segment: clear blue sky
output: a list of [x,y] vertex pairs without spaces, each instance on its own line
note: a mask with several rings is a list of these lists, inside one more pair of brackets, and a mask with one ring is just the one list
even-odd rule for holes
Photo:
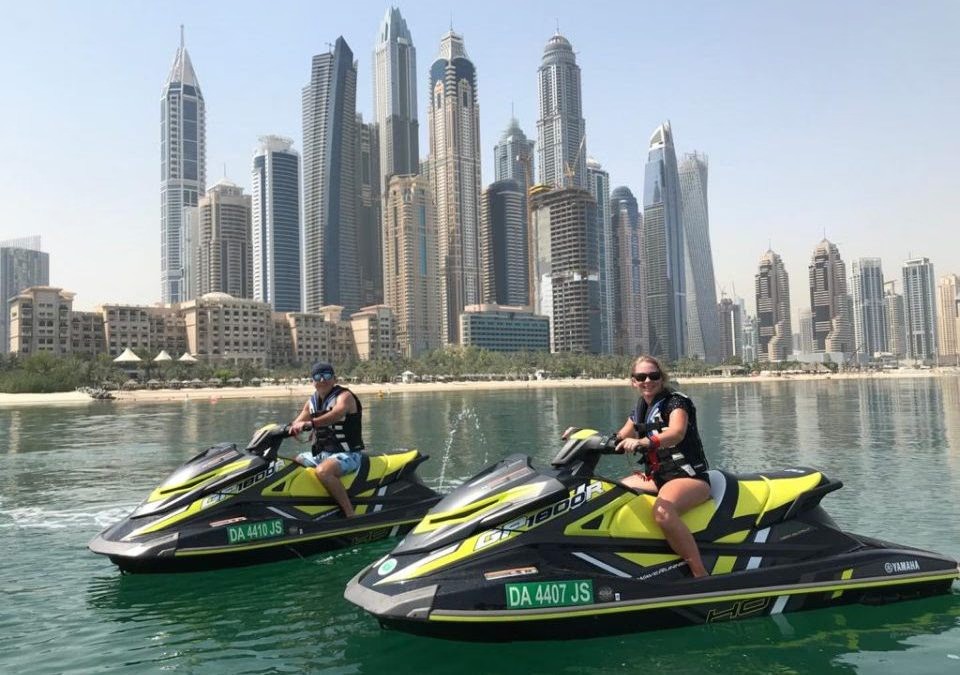
[[[400,5],[417,46],[422,156],[426,154],[425,75],[452,20],[478,70],[485,183],[492,180],[492,148],[509,118],[511,101],[528,136],[536,137],[536,73],[543,47],[558,25],[574,45],[582,71],[588,152],[610,172],[612,186],[627,185],[640,197],[648,136],[662,120],[672,121],[678,152],[698,150],[709,155],[711,230],[718,285],[752,300],[755,265],[770,243],[783,257],[789,270],[794,309],[809,305],[806,264],[825,231],[848,263],[860,256],[883,257],[885,274],[897,278],[908,254],[930,256],[939,275],[960,271],[959,194],[956,165],[960,150],[960,49],[960,3],[954,2],[544,2],[487,0],[465,3],[410,2]],[[5,2],[0,30],[7,65],[0,119],[2,151],[0,239],[40,234],[51,259],[51,283],[79,293],[74,306],[87,309],[101,302],[153,303],[159,299],[159,122],[161,90],[179,41],[179,24],[185,24],[187,44],[207,103],[208,183],[223,175],[248,188],[251,156],[258,136],[272,132],[292,136],[301,150],[300,90],[308,79],[311,57],[343,34],[359,60],[358,109],[369,119],[372,106],[371,59],[375,35],[388,3],[356,2]]]

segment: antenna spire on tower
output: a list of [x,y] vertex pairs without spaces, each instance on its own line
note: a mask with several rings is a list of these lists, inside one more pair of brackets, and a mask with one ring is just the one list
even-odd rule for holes
[[180,48],[183,49],[185,45],[184,26],[183,24],[180,24]]

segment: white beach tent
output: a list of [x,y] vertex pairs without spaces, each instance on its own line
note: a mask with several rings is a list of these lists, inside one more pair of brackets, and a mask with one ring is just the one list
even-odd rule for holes
[[198,360],[188,352],[184,352],[182,356],[177,360],[185,363],[194,363]]
[[135,354],[130,348],[126,348],[120,355],[113,360],[113,362],[122,364],[127,363],[135,363],[140,362],[143,360]]
[[171,362],[173,359],[166,350],[162,350],[153,360],[155,362]]

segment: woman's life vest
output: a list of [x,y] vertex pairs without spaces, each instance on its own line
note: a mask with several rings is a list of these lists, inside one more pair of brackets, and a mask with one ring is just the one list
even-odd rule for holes
[[680,407],[687,412],[688,420],[685,436],[676,446],[645,449],[644,456],[640,461],[645,464],[650,474],[664,480],[687,476],[692,477],[707,471],[708,465],[698,431],[695,405],[690,398],[682,393],[664,389],[648,406],[645,400],[640,396],[631,417],[638,435],[650,437],[668,426],[670,413]]

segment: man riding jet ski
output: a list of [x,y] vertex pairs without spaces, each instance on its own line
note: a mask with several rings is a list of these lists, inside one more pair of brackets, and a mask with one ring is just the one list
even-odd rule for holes
[[346,587],[345,598],[376,616],[382,625],[414,633],[454,639],[498,641],[582,637],[721,621],[852,603],[884,603],[948,592],[959,571],[955,559],[841,531],[820,505],[821,498],[842,486],[814,469],[794,467],[766,473],[734,475],[723,471],[709,470],[710,499],[682,516],[697,541],[708,576],[694,580],[685,562],[668,547],[651,513],[655,496],[594,474],[600,455],[613,452],[616,440],[589,430],[573,432],[548,469],[536,470],[527,456],[516,454],[492,465],[442,499],[393,551],[354,577]]
[[410,529],[441,497],[421,482],[415,470],[427,458],[415,450],[380,453],[363,452],[358,470],[342,478],[343,485],[355,508],[355,515],[347,519],[311,469],[277,456],[280,444],[290,435],[290,426],[270,424],[259,430],[244,450],[226,442],[204,450],[177,469],[127,518],[103,531],[87,545],[92,552],[106,555],[125,572],[175,572],[248,565],[310,554],[392,536]]

